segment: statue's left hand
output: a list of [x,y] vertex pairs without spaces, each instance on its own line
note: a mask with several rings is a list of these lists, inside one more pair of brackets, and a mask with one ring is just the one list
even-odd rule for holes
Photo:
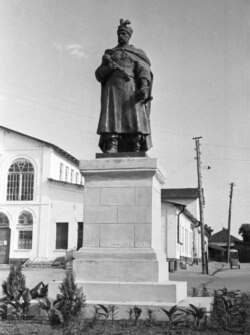
[[148,90],[145,86],[144,88],[142,88],[138,91],[136,93],[136,98],[137,102],[141,102],[140,101],[142,102],[147,99],[148,95]]

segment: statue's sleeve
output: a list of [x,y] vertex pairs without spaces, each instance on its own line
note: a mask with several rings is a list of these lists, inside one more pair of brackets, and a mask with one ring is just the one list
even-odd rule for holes
[[105,58],[106,55],[110,55],[112,54],[112,50],[106,49],[102,58],[102,62],[100,66],[97,69],[95,73],[96,78],[99,82],[104,83],[108,78],[113,71],[110,66],[106,59]]
[[95,73],[96,78],[99,82],[104,83],[108,78],[112,71],[110,68],[110,66],[102,63],[97,69]]
[[151,72],[149,66],[147,66],[143,63],[139,62],[136,62],[135,67],[135,71],[137,80],[140,81],[144,79],[146,79],[150,85],[152,77]]

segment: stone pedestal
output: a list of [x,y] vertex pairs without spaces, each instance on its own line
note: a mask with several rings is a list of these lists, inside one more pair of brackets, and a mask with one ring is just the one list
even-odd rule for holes
[[161,207],[161,186],[165,181],[165,177],[158,168],[156,159],[144,157],[125,157],[123,158],[102,158],[80,162],[80,171],[85,179],[84,202],[84,230],[83,247],[74,255],[73,268],[75,272],[78,285],[82,286],[88,302],[97,303],[109,302],[113,304],[118,303],[176,303],[187,296],[186,282],[168,282],[168,266],[162,246]]

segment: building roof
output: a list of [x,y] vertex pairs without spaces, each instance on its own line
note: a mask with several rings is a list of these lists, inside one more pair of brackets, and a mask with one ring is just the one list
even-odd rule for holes
[[185,207],[184,213],[186,216],[196,227],[200,226],[200,221],[198,221]]
[[209,248],[210,248],[223,251],[227,251],[227,249],[217,245],[210,242],[209,243]]
[[196,227],[200,226],[200,221],[197,220],[194,216],[186,207],[186,205],[181,205],[183,204],[176,203],[172,201],[165,201],[177,207],[182,210],[182,212],[195,226]]
[[57,180],[52,178],[47,178],[48,181],[52,183],[54,183],[60,185],[71,186],[77,188],[84,188],[84,185],[80,184],[72,183],[64,181]]
[[176,189],[162,189],[161,192],[161,196],[162,200],[175,199],[198,199],[199,197],[199,193],[198,188],[180,188]]
[[[216,243],[227,243],[228,241],[228,229],[224,228],[222,230],[212,235],[210,241],[211,243],[215,242]],[[230,236],[231,242],[237,241],[238,242],[242,242],[241,240],[231,235]]]
[[12,132],[19,135],[24,136],[30,139],[37,141],[46,146],[51,147],[57,152],[59,153],[72,162],[78,166],[79,164],[79,160],[78,160],[73,156],[65,151],[59,147],[53,144],[31,136],[14,130],[12,129],[7,128],[2,126],[0,126],[0,128],[8,132]]

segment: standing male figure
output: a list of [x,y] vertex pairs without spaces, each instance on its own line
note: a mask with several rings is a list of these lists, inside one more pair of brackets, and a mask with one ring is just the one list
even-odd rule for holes
[[101,112],[97,132],[100,136],[99,145],[102,151],[107,153],[128,152],[137,152],[149,150],[152,146],[150,132],[150,105],[153,76],[150,70],[150,62],[144,51],[136,48],[128,43],[133,32],[128,20],[125,21],[121,19],[117,30],[118,38],[118,44],[115,48],[106,50],[102,59],[102,63],[97,69],[95,74],[102,87],[101,92]]

